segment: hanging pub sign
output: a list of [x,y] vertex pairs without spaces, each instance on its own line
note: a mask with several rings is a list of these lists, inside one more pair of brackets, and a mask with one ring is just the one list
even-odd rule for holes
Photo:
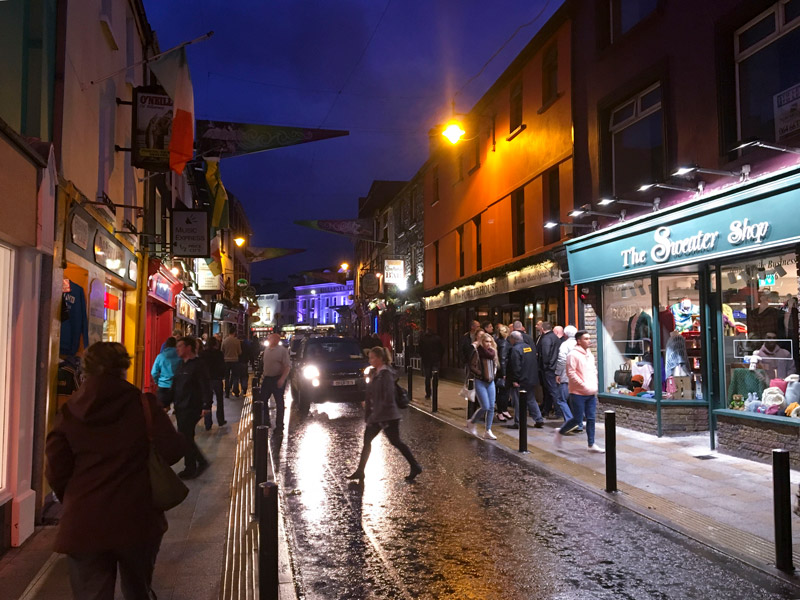
[[384,281],[388,284],[393,284],[398,285],[406,283],[404,260],[400,259],[386,259],[384,262]]
[[131,156],[131,162],[132,166],[152,171],[169,171],[169,145],[172,126],[173,112],[173,101],[160,87],[156,86],[134,88],[133,93]]
[[209,229],[208,214],[205,210],[191,209],[173,209],[172,214],[171,254],[176,257],[189,258],[205,258],[210,256]]

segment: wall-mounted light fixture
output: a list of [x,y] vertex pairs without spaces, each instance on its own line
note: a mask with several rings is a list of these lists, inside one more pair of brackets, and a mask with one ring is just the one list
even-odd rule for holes
[[753,140],[741,144],[733,149],[736,151],[751,147],[759,147],[787,153],[800,154],[800,148],[791,147],[775,143],[765,142],[758,140]]
[[[549,221],[543,224],[543,228],[550,229],[555,228],[561,226],[566,226],[578,228],[585,228],[589,229],[596,230],[598,225],[597,221],[594,221],[590,224],[572,223]],[[609,216],[608,214],[603,216]]]
[[613,197],[606,198],[601,198],[598,202],[598,206],[608,206],[614,204],[618,204],[635,206],[648,207],[655,211],[659,210],[661,198],[659,197],[655,197],[652,202],[631,200],[624,199]]
[[697,181],[697,187],[689,187],[663,183],[653,183],[641,185],[638,191],[641,192],[647,191],[653,188],[657,188],[683,192],[702,193],[702,192],[706,184],[702,181]]
[[752,167],[748,164],[745,164],[737,171],[710,169],[700,167],[696,165],[692,166],[686,166],[678,168],[673,174],[673,176],[681,177],[685,177],[696,173],[738,178],[740,182],[745,182],[748,178]]
[[619,221],[624,221],[626,211],[622,210],[619,214],[609,213],[605,213],[591,210],[590,205],[586,204],[573,210],[568,213],[569,217],[577,218],[585,216],[599,216],[609,218],[617,217]]

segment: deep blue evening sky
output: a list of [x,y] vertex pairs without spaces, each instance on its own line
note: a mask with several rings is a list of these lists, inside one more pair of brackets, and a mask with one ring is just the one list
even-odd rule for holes
[[456,109],[465,112],[475,103],[552,14],[563,0],[316,0],[144,0],[149,20],[163,50],[214,29],[213,38],[188,48],[197,118],[350,130],[350,136],[224,160],[220,164],[224,184],[243,201],[255,233],[253,246],[308,247],[304,254],[254,264],[253,281],[267,276],[277,280],[297,271],[336,265],[352,255],[352,243],[345,238],[293,225],[294,219],[355,218],[358,197],[366,195],[374,179],[408,180],[427,159],[428,130],[449,116],[451,98],[521,25],[543,15],[530,26],[522,29],[481,75],[458,95]]

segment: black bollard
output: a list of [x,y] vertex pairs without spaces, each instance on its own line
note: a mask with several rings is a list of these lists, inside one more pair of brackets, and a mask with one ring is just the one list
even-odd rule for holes
[[432,371],[432,412],[434,413],[438,412],[438,393],[439,373],[437,368]]
[[255,515],[259,516],[259,504],[261,500],[258,488],[259,484],[266,482],[267,478],[268,446],[269,427],[262,425],[256,428],[253,448],[255,469],[255,492],[254,505]]
[[528,416],[527,411],[527,391],[521,388],[518,388],[518,395],[519,399],[518,403],[519,423],[519,444],[518,449],[520,453],[528,453],[527,432],[527,420]]
[[263,401],[254,401],[251,405],[253,440],[255,436],[255,431],[258,426],[264,425],[264,418]]
[[794,570],[792,555],[791,501],[790,480],[790,452],[782,449],[773,449],[773,480],[775,541],[776,553],[776,567],[780,570],[790,572]]
[[616,434],[615,411],[609,410],[604,412],[605,416],[606,465],[606,491],[610,493],[617,491],[617,471],[616,448]]
[[264,482],[257,487],[261,497],[259,508],[259,545],[258,558],[259,600],[277,600],[279,587],[278,570],[278,486],[272,482]]

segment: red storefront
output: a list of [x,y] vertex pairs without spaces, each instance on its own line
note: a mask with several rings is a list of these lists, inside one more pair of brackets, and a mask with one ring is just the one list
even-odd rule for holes
[[150,371],[163,343],[172,333],[175,316],[175,298],[182,290],[183,286],[165,266],[159,260],[151,260],[149,267],[146,325],[145,356],[145,390],[156,392],[150,375]]

